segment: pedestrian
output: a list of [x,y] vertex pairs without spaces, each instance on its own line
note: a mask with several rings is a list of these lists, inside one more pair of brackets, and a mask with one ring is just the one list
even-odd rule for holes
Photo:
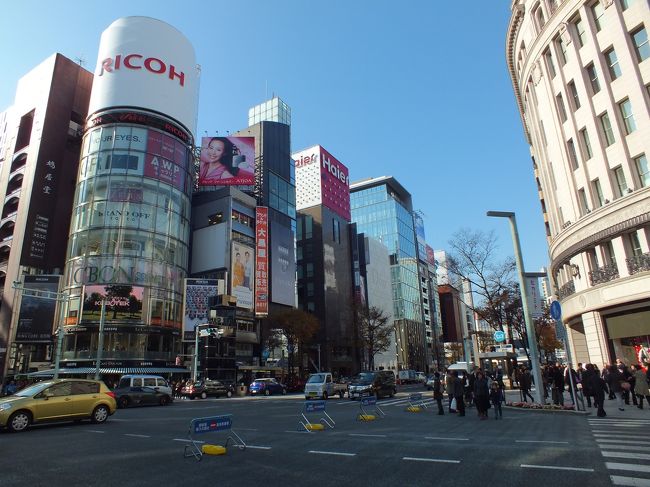
[[456,409],[460,417],[465,416],[464,391],[464,382],[459,376],[457,371],[452,371],[453,381],[453,394],[456,401]]
[[635,380],[634,391],[633,389],[635,395],[638,399],[638,403],[637,407],[640,409],[643,409],[643,402],[644,398],[645,398],[650,408],[650,387],[647,380],[647,373],[643,371],[641,367],[636,365],[632,365]]
[[583,372],[582,373],[581,381],[583,393],[587,401],[587,405],[590,409],[592,406],[591,400],[593,393],[591,386],[592,381],[592,377],[595,373],[594,364],[586,364]]
[[553,392],[554,404],[563,406],[564,404],[563,394],[564,390],[564,379],[560,364],[558,362],[553,368]]
[[502,397],[502,391],[497,382],[492,382],[490,389],[490,400],[495,410],[495,420],[502,419],[502,409],[501,405]]
[[619,411],[624,411],[623,392],[623,376],[619,370],[616,365],[611,365],[608,370],[607,379],[607,384],[609,388],[610,394],[614,394],[616,398],[618,403],[618,407]]
[[[629,387],[623,387],[623,396],[625,404],[628,405],[630,404],[630,395],[632,399],[633,405],[638,406],[637,400],[636,396],[634,392],[635,384],[635,380],[634,371],[636,370],[631,370],[625,366],[622,372],[624,384],[623,382],[623,386],[625,386],[625,382],[629,383]],[[635,365],[630,366],[636,369]]]
[[476,375],[474,383],[474,389],[473,393],[474,397],[474,402],[476,406],[479,418],[483,420],[487,419],[487,411],[489,407],[489,400],[490,402],[488,383],[487,379],[481,370],[479,369]]
[[434,373],[433,393],[433,397],[436,402],[438,406],[438,415],[444,415],[444,409],[442,404],[442,400],[444,396],[444,389],[439,371]]
[[456,413],[456,407],[452,407],[454,397],[454,393],[455,381],[456,377],[454,377],[453,371],[448,370],[446,376],[445,385],[449,403],[449,413]]
[[574,405],[576,404],[576,398],[575,389],[579,381],[579,377],[577,372],[568,365],[566,366],[564,373],[564,382],[568,389],[570,394],[571,400]]
[[607,384],[600,374],[594,373],[588,376],[589,385],[588,383],[589,389],[593,395],[594,401],[594,405],[597,409],[597,417],[605,417],[606,413],[604,407],[605,394],[608,390]]
[[530,393],[530,391],[532,384],[532,378],[530,373],[527,368],[524,367],[522,372],[520,375],[520,383],[521,393],[523,400],[523,402],[527,402],[527,397],[530,397],[532,403],[536,402]]
[[474,400],[473,399],[474,387],[477,376],[478,371],[478,367],[475,367],[473,371],[468,375],[467,380],[465,386],[465,398],[467,407],[473,407]]

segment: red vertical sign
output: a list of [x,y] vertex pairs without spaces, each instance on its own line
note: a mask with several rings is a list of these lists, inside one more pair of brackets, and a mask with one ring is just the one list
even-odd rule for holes
[[268,207],[256,207],[256,240],[255,281],[255,311],[256,315],[268,315],[268,248],[269,244],[268,231]]

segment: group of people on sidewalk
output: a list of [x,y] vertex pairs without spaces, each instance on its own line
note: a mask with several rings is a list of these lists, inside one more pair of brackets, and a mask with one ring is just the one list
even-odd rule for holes
[[442,402],[446,394],[448,398],[448,413],[457,413],[459,417],[465,416],[466,407],[475,406],[480,420],[488,420],[488,410],[493,407],[495,419],[502,419],[502,404],[505,400],[503,376],[501,369],[497,369],[492,375],[488,374],[482,369],[476,367],[470,374],[460,374],[456,370],[448,371],[443,375],[439,372],[434,372],[433,396],[438,406],[438,415],[444,415],[444,408]]

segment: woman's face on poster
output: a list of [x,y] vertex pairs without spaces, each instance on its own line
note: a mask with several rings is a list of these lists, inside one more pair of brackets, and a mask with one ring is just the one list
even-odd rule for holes
[[219,140],[214,140],[209,143],[207,150],[207,158],[209,162],[216,162],[220,160],[224,152],[225,146],[223,142]]

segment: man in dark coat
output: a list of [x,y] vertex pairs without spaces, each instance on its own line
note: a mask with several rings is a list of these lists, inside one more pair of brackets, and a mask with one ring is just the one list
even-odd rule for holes
[[454,383],[453,381],[454,389],[454,397],[457,404],[456,408],[459,416],[465,416],[464,389],[464,382],[458,375],[458,371],[453,371]]

